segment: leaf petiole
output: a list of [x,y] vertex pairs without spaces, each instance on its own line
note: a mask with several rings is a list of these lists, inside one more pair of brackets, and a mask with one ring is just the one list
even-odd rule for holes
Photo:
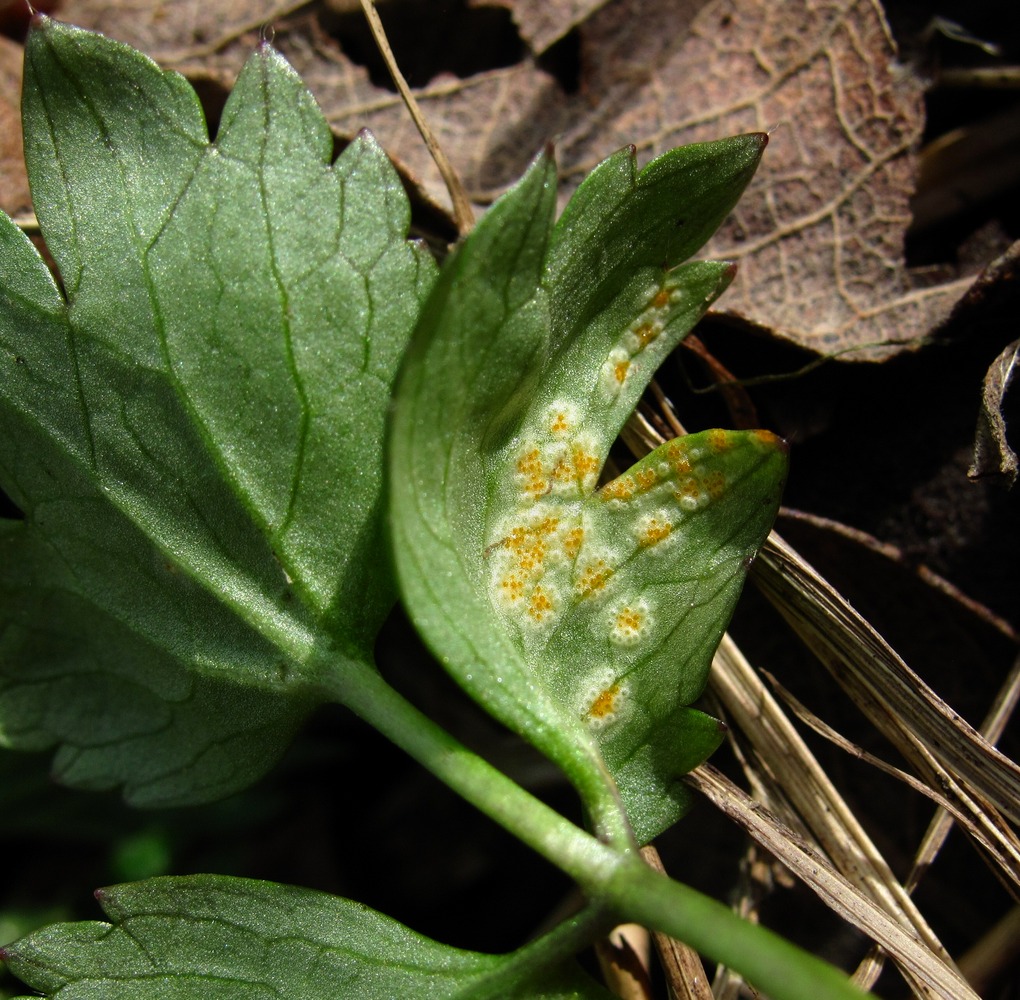
[[737,969],[762,992],[791,1000],[816,1000],[820,995],[835,1000],[859,1000],[863,995],[840,971],[762,927],[748,923],[720,903],[649,868],[636,850],[606,844],[567,820],[459,742],[411,704],[368,664],[348,663],[339,671],[322,662],[318,680],[323,695],[348,707],[478,809],[574,879],[598,908],[578,924],[567,925],[540,948],[538,941],[520,951],[527,968],[533,955],[547,961],[576,952],[579,937],[588,941],[601,926],[601,919],[634,921],[683,941],[709,958]]

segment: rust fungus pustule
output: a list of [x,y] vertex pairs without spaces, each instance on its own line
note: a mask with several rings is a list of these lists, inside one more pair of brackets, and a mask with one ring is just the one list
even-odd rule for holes
[[786,452],[790,449],[785,439],[768,430],[763,429],[759,429],[751,432],[757,444],[764,449],[771,450],[775,449]]
[[613,574],[613,570],[606,560],[600,557],[593,557],[582,566],[575,582],[575,590],[581,598],[589,597],[603,590]]
[[640,642],[648,632],[651,623],[649,609],[644,600],[636,600],[620,606],[611,612],[610,629],[610,638],[619,645],[629,646]]
[[537,623],[543,623],[554,611],[556,606],[553,593],[541,585],[537,585],[534,589],[529,600],[527,613],[532,620]]
[[634,480],[629,476],[623,475],[605,485],[600,491],[601,497],[605,500],[617,500],[624,501],[632,499],[637,489]]
[[648,515],[640,519],[637,523],[635,530],[639,545],[643,548],[651,548],[664,542],[672,535],[673,523],[663,512],[653,515]]
[[735,447],[736,442],[733,436],[725,430],[718,429],[714,429],[707,432],[707,437],[710,449],[716,453],[723,453],[728,451]]
[[597,694],[595,698],[587,710],[587,716],[592,719],[605,720],[608,716],[615,715],[620,688],[619,683],[614,683]]
[[579,712],[581,719],[593,729],[602,729],[619,720],[625,713],[630,701],[630,691],[626,682],[615,678],[607,671],[589,685],[586,689],[580,701]]

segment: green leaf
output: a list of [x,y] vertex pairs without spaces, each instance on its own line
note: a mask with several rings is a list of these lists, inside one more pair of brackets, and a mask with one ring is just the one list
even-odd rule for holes
[[611,809],[601,761],[609,766],[639,840],[646,840],[678,818],[686,800],[675,779],[710,753],[720,738],[718,724],[686,706],[701,693],[714,651],[732,611],[748,565],[773,522],[786,469],[784,445],[772,433],[712,431],[668,443],[611,483],[596,488],[610,447],[657,367],[733,277],[731,264],[681,261],[697,249],[729,210],[756,167],[765,137],[754,135],[677,149],[636,172],[632,151],[623,151],[596,168],[553,227],[555,168],[549,156],[540,157],[524,179],[491,209],[445,269],[425,309],[399,383],[391,438],[395,555],[404,598],[418,626],[449,670],[489,710],[561,763],[595,813]]
[[487,955],[443,946],[358,903],[319,892],[260,881],[205,875],[161,878],[100,890],[96,895],[110,921],[54,924],[0,950],[0,954],[15,975],[46,996],[73,996],[79,1000],[260,1000],[285,996],[290,1000],[327,997],[388,1000],[392,998],[519,997],[537,1000],[605,1000],[610,994],[576,971],[555,969],[537,975],[516,953],[506,956]]
[[250,58],[225,108],[216,141],[210,144],[196,95],[182,77],[101,36],[39,19],[27,43],[24,100],[26,155],[37,215],[63,284],[58,287],[34,248],[5,216],[0,222],[0,484],[26,516],[0,525],[0,735],[6,745],[35,749],[58,744],[57,773],[69,783],[98,789],[122,784],[132,802],[163,805],[217,798],[252,781],[278,756],[297,722],[317,698],[314,664],[323,652],[363,665],[395,592],[382,551],[382,438],[395,372],[435,268],[430,256],[406,240],[410,209],[395,172],[371,136],[361,135],[331,166],[332,136],[317,106],[289,66],[266,45]]

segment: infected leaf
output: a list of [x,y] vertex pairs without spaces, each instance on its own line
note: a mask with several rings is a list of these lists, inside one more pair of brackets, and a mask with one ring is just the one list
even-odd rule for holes
[[758,163],[764,136],[752,135],[677,149],[638,172],[628,150],[609,158],[586,179],[554,227],[554,164],[541,156],[520,184],[492,207],[444,270],[423,314],[398,386],[392,440],[394,552],[405,603],[426,639],[457,680],[491,712],[562,765],[593,811],[605,793],[603,760],[616,782],[639,840],[646,840],[676,820],[686,800],[675,779],[714,749],[721,735],[717,722],[687,707],[700,692],[747,567],[775,514],[785,467],[784,447],[771,433],[712,431],[668,443],[599,490],[596,486],[611,445],[658,366],[732,277],[727,263],[681,262],[698,249],[730,207]]

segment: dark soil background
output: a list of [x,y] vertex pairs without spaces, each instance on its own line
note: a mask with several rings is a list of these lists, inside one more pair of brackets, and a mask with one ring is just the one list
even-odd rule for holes
[[[786,376],[749,390],[762,424],[787,435],[793,446],[786,505],[866,532],[891,548],[881,552],[818,522],[781,518],[778,530],[840,588],[940,695],[972,723],[978,723],[1016,657],[1020,615],[1020,493],[992,480],[967,480],[985,370],[1004,347],[1020,335],[1020,274],[1015,263],[982,297],[963,305],[927,347],[880,364],[832,362],[796,375],[813,358],[804,352],[710,318],[697,331],[707,346],[738,378]],[[220,872],[296,883],[356,898],[440,940],[468,948],[497,951],[515,947],[574,901],[569,882],[451,793],[363,724],[339,709],[313,717],[279,767],[256,788],[227,802],[188,811],[142,813],[125,808],[115,796],[87,795],[50,787],[46,757],[0,756],[3,893],[0,936],[8,939],[53,918],[98,918],[91,894],[96,886],[157,873]],[[575,799],[551,767],[481,715],[432,663],[398,609],[379,640],[383,670],[426,711],[554,806],[576,817]],[[886,10],[905,55],[938,69],[982,65],[1020,66],[1020,23],[1013,3],[957,2],[938,5],[889,0]],[[895,757],[750,584],[731,629],[743,649],[825,720],[865,748],[896,762]],[[954,956],[965,951],[1015,904],[963,836],[956,830],[917,894],[922,908]],[[812,737],[812,745],[899,874],[905,874],[933,807],[875,771]],[[727,900],[746,883],[747,840],[705,802],[658,843],[670,874]],[[1020,237],[1020,148],[1000,152],[1017,165],[1010,181],[966,201],[954,215],[909,235],[908,254],[916,265],[953,263],[975,237],[1005,247]],[[867,946],[801,888],[784,888],[758,883],[763,921],[827,958],[852,968]],[[932,88],[926,142],[1001,114],[1020,116],[1020,91],[1013,89]],[[719,394],[692,392],[709,378],[698,360],[681,350],[662,374],[662,384],[689,430],[730,421]],[[1001,48],[998,58],[960,41],[922,35],[934,12]],[[983,994],[996,1000],[1020,996],[1020,942],[1014,941],[1011,961]],[[921,566],[943,577],[987,613],[948,595],[917,572]],[[900,979],[888,974],[877,987],[883,997],[907,995]],[[725,746],[714,761],[739,780],[739,771]],[[1001,744],[1012,758],[1020,752],[1015,725]],[[1018,412],[1016,389],[1006,403],[1007,419]],[[569,59],[569,38],[558,50]]]

